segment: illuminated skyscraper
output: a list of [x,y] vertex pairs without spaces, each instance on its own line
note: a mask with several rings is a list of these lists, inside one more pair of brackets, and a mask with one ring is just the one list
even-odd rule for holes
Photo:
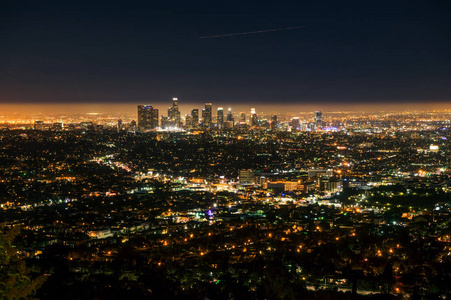
[[251,108],[251,126],[258,126],[258,117],[256,113],[255,108]]
[[181,122],[181,118],[179,109],[178,104],[178,98],[173,98],[173,105],[168,110],[168,121],[175,127],[180,127]]
[[230,121],[234,122],[233,121],[232,109],[230,108],[228,108],[227,121],[231,122]]
[[234,119],[232,113],[232,109],[230,108],[228,108],[228,111],[226,120],[223,127],[225,130],[229,130],[233,129],[234,125]]
[[322,121],[323,116],[321,111],[315,111],[315,124],[316,130],[322,129],[323,123],[323,119]]
[[189,129],[193,128],[194,127],[193,120],[193,116],[191,115],[186,115],[185,120],[185,127]]
[[205,109],[203,109],[202,114],[203,122],[203,126],[206,128],[211,128],[212,126],[212,104],[210,103],[206,103],[205,105]]
[[246,121],[246,114],[245,113],[241,113],[240,116],[240,120],[239,121],[243,123],[247,122]]
[[199,110],[197,109],[192,109],[191,112],[193,127],[197,127],[199,123]]
[[224,114],[222,106],[221,108],[220,106],[217,110],[217,125],[219,129],[222,129],[224,124]]
[[142,132],[156,128],[159,124],[158,119],[159,113],[158,109],[154,109],[151,105],[139,105],[138,108],[138,130]]

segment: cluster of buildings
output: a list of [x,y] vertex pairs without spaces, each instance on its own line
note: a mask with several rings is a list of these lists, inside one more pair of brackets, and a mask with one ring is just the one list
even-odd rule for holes
[[[186,115],[183,122],[178,104],[178,98],[173,98],[173,104],[168,110],[168,116],[159,116],[159,110],[150,105],[138,105],[138,130],[142,132],[159,129],[167,130],[188,129],[203,129],[210,130],[215,129],[220,130],[245,129],[260,127],[270,129],[274,131],[279,128],[279,123],[277,115],[271,115],[270,120],[264,119],[260,119],[257,114],[255,108],[251,108],[250,116],[245,113],[240,113],[237,122],[231,108],[228,108],[226,115],[223,107],[218,107],[215,115],[213,115],[212,103],[205,103],[205,108],[202,109],[201,114],[199,114],[199,109],[192,109],[190,114]],[[322,129],[323,125],[322,115],[322,111],[316,111],[315,116],[314,123],[310,124],[309,128],[316,130]],[[287,124],[294,129],[302,129],[299,118],[294,118]],[[122,123],[117,125],[121,129]]]

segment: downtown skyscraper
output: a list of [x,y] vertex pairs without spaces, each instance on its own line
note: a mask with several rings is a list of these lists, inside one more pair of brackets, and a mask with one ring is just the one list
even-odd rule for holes
[[203,127],[208,128],[208,129],[212,128],[212,105],[211,103],[207,103],[206,102],[205,107],[202,111]]
[[323,125],[323,116],[322,111],[315,111],[315,129],[318,130],[322,129]]
[[217,110],[217,127],[220,129],[222,129],[224,124],[224,112],[222,107],[219,107]]
[[178,98],[173,98],[173,105],[168,110],[168,122],[169,122],[175,127],[180,127],[181,123],[181,116],[180,111],[178,105]]
[[138,130],[142,132],[149,130],[151,130],[157,128],[159,124],[159,110],[152,107],[152,105],[138,105]]

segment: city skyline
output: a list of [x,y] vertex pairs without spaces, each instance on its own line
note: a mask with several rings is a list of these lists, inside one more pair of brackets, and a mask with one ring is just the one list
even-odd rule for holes
[[[286,112],[299,113],[304,113],[319,110],[326,112],[348,111],[351,112],[385,112],[422,111],[445,111],[451,109],[451,103],[417,103],[401,104],[397,103],[373,104],[337,104],[333,105],[315,104],[287,104],[283,105],[259,104],[252,103],[246,104],[222,103],[211,100],[215,108],[222,107],[226,110],[231,107],[234,112],[248,112],[253,106],[258,112],[273,113],[271,112],[280,113]],[[166,101],[144,101],[140,102],[119,104],[115,103],[63,103],[65,104],[45,103],[36,104],[32,103],[24,103],[10,104],[0,103],[0,111],[4,114],[16,114],[19,112],[27,114],[82,114],[97,113],[102,114],[106,113],[117,114],[136,114],[136,105],[151,105],[162,112],[167,110],[170,105],[171,98],[167,97]],[[183,98],[179,98],[183,101],[179,106],[182,117],[190,113],[192,108],[203,109],[205,102],[186,103]]]

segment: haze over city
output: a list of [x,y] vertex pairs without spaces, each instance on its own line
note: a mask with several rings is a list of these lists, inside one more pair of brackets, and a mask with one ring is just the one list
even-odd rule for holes
[[[272,113],[297,112],[302,113],[320,110],[329,112],[338,111],[388,112],[417,111],[446,110],[451,109],[451,103],[411,103],[401,104],[395,103],[373,104],[355,104],[357,103],[345,104],[341,103],[337,104],[280,104],[276,105],[252,103],[243,104],[231,103],[217,103],[213,101],[212,104],[216,107],[232,108],[235,112],[249,112],[251,107],[255,107],[259,112]],[[140,102],[123,104],[111,103],[62,104],[58,103],[44,103],[38,104],[32,103],[10,104],[0,104],[0,110],[3,115],[19,114],[41,113],[58,114],[105,113],[128,114],[136,114],[136,106],[140,104],[150,104],[164,112],[169,106],[171,98],[167,97],[167,101],[144,101]],[[180,97],[180,107],[182,114],[188,114],[192,108],[202,108],[205,103],[184,103],[184,99]]]

